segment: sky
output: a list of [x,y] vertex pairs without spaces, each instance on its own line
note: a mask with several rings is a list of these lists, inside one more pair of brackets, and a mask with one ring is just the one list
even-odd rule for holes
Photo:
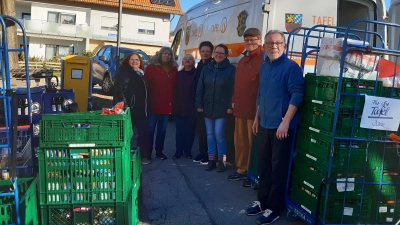
[[[183,12],[185,12],[190,8],[195,5],[203,1],[204,0],[180,0],[180,4]],[[171,25],[170,30],[174,30],[178,21],[179,21],[180,16],[176,15],[175,16],[171,22]],[[388,11],[390,4],[390,0],[385,0],[385,4]]]
[[[203,1],[204,0],[181,0],[179,1],[183,12],[187,12],[187,10],[191,8],[193,6]],[[171,25],[170,30],[174,30],[180,17],[179,15],[175,15],[175,16],[171,22]],[[390,0],[385,0],[388,1]]]

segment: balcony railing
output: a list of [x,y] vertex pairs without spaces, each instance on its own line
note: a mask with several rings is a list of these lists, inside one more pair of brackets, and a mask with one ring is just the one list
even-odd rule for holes
[[79,24],[75,25],[71,24],[66,24],[50,22],[40,20],[36,20],[20,19],[21,22],[23,22],[26,32],[29,33],[41,34],[50,35],[55,35],[71,37],[84,38],[92,38],[93,34],[93,27],[91,26]]

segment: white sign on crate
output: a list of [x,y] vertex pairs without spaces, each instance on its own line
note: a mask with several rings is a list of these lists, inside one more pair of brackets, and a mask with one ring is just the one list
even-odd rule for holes
[[361,121],[360,127],[370,129],[392,131],[397,131],[399,127],[400,117],[400,100],[395,99],[387,98],[372,96],[365,95],[365,102],[363,111]]

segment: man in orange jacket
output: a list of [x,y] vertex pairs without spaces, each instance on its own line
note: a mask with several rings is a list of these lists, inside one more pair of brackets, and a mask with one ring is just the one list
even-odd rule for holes
[[255,28],[250,28],[245,31],[244,35],[245,49],[244,56],[238,63],[235,74],[234,93],[232,99],[232,103],[233,113],[235,117],[235,130],[234,134],[235,154],[235,158],[237,170],[234,174],[228,176],[228,180],[240,180],[245,179],[243,186],[251,186],[251,182],[246,177],[249,164],[250,152],[252,144],[252,126],[254,121],[256,110],[256,102],[259,83],[259,70],[262,63],[263,57],[261,33],[259,29]]

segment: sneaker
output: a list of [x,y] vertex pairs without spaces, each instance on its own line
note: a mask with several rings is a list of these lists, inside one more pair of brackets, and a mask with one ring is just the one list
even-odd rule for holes
[[247,178],[245,179],[244,180],[242,186],[245,187],[252,187],[252,180],[248,178]]
[[261,225],[265,225],[270,224],[279,219],[279,215],[278,215],[272,211],[268,209],[267,209],[262,216],[259,217],[256,221],[257,224]]
[[142,164],[145,165],[152,163],[150,162],[152,161],[146,158],[143,158],[142,160]]
[[203,165],[207,165],[209,160],[208,159],[207,157],[204,157],[199,163]]
[[264,212],[264,210],[262,210],[261,205],[259,201],[253,201],[253,205],[245,210],[245,214],[251,216],[260,214]]
[[197,155],[193,160],[194,163],[199,163],[204,157],[204,155],[200,153],[200,154]]
[[240,180],[246,178],[247,175],[245,174],[243,174],[236,172],[235,173],[228,176],[228,180],[231,181],[235,181]]
[[157,158],[161,160],[165,160],[168,158],[161,152],[156,152],[156,158]]

